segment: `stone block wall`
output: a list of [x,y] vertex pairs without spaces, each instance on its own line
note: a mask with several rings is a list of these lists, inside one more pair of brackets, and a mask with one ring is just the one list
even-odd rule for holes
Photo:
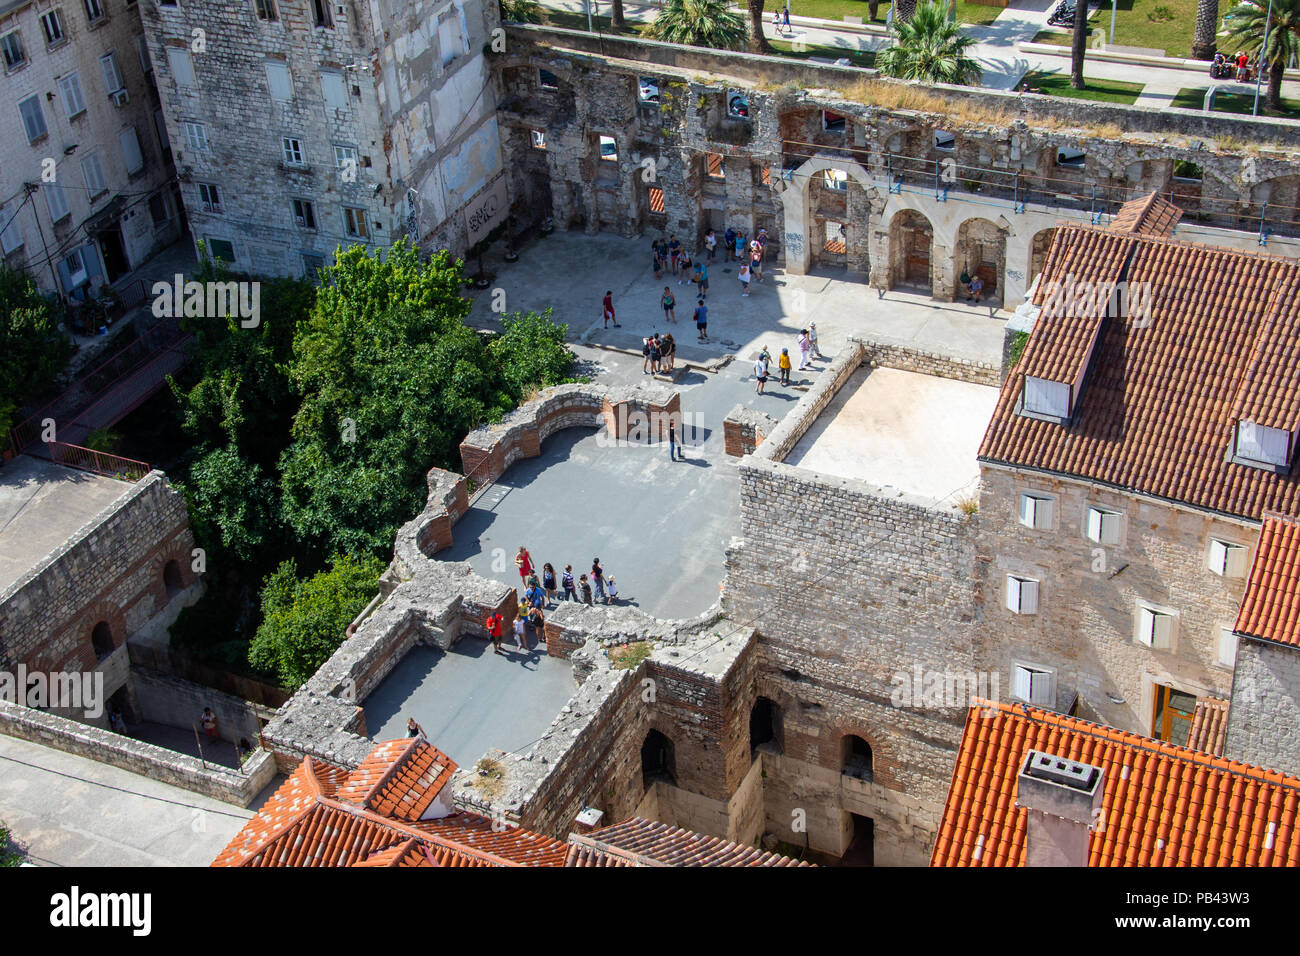
[[197,727],[204,708],[210,706],[217,717],[218,734],[224,740],[237,745],[242,738],[254,743],[259,739],[260,725],[254,708],[239,698],[168,675],[137,667],[131,671],[130,678],[134,699],[139,709],[138,717],[142,720],[182,728]]
[[1236,653],[1236,662],[1223,756],[1257,766],[1278,770],[1293,776],[1300,776],[1300,736],[1296,732],[1300,720],[1300,649],[1241,636]]
[[[0,667],[25,663],[31,670],[93,671],[99,664],[90,636],[99,622],[107,623],[115,650],[167,608],[170,598],[163,570],[173,560],[183,588],[189,589],[197,579],[191,568],[193,543],[184,498],[171,488],[162,472],[154,471],[133,485],[123,484],[123,495],[89,521],[61,547],[0,594]],[[191,588],[189,601],[198,600],[198,590]]]
[[777,426],[777,420],[765,414],[738,404],[730,411],[723,422],[725,454],[735,457],[742,457],[753,452]]

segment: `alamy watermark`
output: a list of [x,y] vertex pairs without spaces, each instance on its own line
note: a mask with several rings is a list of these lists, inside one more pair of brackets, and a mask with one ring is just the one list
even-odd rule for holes
[[895,671],[890,680],[893,689],[890,696],[892,706],[900,708],[966,709],[978,699],[993,703],[999,699],[1001,677],[997,671],[945,671],[925,670],[919,662],[909,671]]
[[75,710],[82,711],[88,719],[97,719],[104,714],[104,676],[102,672],[55,672],[29,671],[25,665],[19,663],[16,672],[0,670],[0,700],[13,704],[39,709]]
[[1107,315],[1130,320],[1132,328],[1147,328],[1151,319],[1153,289],[1152,284],[1146,281],[1130,282],[1126,280],[1093,282],[1076,278],[1073,274],[1067,274],[1063,281],[1051,280],[1044,285],[1043,311],[1071,318],[1100,318]]
[[238,317],[242,328],[256,328],[260,323],[260,283],[255,281],[200,282],[195,280],[186,281],[182,274],[176,274],[173,282],[159,281],[151,287],[154,298],[152,308],[153,316],[161,318],[174,318],[187,317],[210,318]]
[[671,428],[677,444],[683,446],[694,446],[702,443],[707,434],[703,413],[690,413],[658,411],[646,412],[621,406],[616,411],[613,431],[609,423],[596,435],[598,446],[603,448],[624,447],[668,442]]

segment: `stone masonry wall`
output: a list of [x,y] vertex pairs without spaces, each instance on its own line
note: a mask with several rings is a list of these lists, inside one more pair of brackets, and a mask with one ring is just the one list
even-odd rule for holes
[[1293,776],[1300,776],[1300,736],[1295,732],[1300,723],[1300,653],[1297,649],[1265,641],[1241,637],[1238,645],[1230,708],[1223,757],[1258,766],[1278,770]]

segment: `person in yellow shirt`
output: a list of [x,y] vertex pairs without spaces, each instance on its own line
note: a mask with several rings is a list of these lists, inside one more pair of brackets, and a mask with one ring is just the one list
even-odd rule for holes
[[788,349],[783,348],[779,357],[778,364],[780,372],[780,384],[787,386],[790,384],[791,360],[788,353]]

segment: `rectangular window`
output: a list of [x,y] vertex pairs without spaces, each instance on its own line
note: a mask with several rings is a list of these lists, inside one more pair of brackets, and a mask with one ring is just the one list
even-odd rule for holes
[[169,68],[177,84],[183,88],[194,88],[196,84],[193,62],[188,49],[167,46],[166,51]]
[[33,95],[19,102],[20,112],[29,143],[33,143],[47,135],[47,129],[38,96]]
[[349,207],[343,207],[343,211],[346,235],[353,238],[369,239],[370,233],[367,214],[364,209]]
[[644,103],[658,105],[660,100],[659,86],[659,82],[656,78],[640,77],[638,85],[638,98],[639,102]]
[[663,189],[659,187],[649,187],[648,191],[649,195],[649,206],[651,214],[664,214],[666,211]]
[[282,152],[285,165],[296,166],[300,167],[305,165],[304,154],[300,140],[289,137],[282,137]]
[[210,148],[205,124],[193,122],[185,122],[186,140],[190,149],[197,151],[206,151]]
[[743,93],[737,92],[730,92],[728,99],[728,114],[733,117],[739,118],[748,119],[750,115],[747,97]]
[[1015,664],[1012,668],[1012,692],[1014,697],[1031,704],[1047,707],[1054,707],[1056,697],[1054,672],[1020,664]]
[[18,222],[17,211],[20,207],[12,202],[0,208],[0,254],[8,255],[25,245],[21,229]]
[[64,33],[59,10],[52,10],[41,15],[40,19],[47,46],[52,46],[64,40]]
[[151,197],[149,201],[149,210],[155,231],[159,231],[169,223],[170,219],[167,202],[162,195],[158,194]]
[[1037,530],[1050,530],[1053,525],[1054,498],[1032,493],[1022,493],[1020,497],[1020,523],[1025,526]]
[[72,119],[86,111],[86,105],[77,73],[72,73],[58,79],[58,84],[68,118]]
[[1138,605],[1138,642],[1154,649],[1168,650],[1172,647],[1174,617],[1171,613],[1144,605]]
[[116,61],[115,54],[111,52],[100,57],[99,59],[106,92],[110,96],[125,87],[120,69]]
[[546,149],[546,140],[544,131],[538,130],[531,130],[531,140],[533,148],[542,149]]
[[140,34],[135,37],[135,43],[138,59],[142,72],[149,75],[152,71],[152,60],[148,50],[148,45],[144,35]]
[[222,210],[219,188],[215,184],[199,183],[198,188],[201,208],[206,212],[220,214]]
[[108,188],[102,165],[97,154],[92,153],[86,156],[82,161],[83,172],[85,176],[88,192],[92,202],[99,196],[107,192]]
[[1006,579],[1006,608],[1014,613],[1027,615],[1036,613],[1038,605],[1038,581],[1009,574]]
[[323,28],[331,28],[333,25],[330,10],[330,5],[329,0],[310,0],[310,4],[312,11],[314,27]]
[[277,61],[271,61],[266,64],[271,99],[283,102],[293,100],[293,91],[291,77],[287,64]]
[[327,107],[334,109],[348,109],[348,104],[344,81],[342,74],[333,72],[321,72],[322,93]]
[[69,289],[74,289],[79,287],[87,281],[88,273],[83,248],[78,248],[66,256],[62,263],[68,275],[68,283]]
[[846,128],[846,119],[843,115],[827,110],[823,110],[822,116],[823,122],[823,129],[828,132],[843,133]]
[[41,186],[46,195],[47,204],[52,222],[57,222],[67,216],[70,211],[66,195],[62,186],[55,183],[48,183]]
[[1041,414],[1062,419],[1067,418],[1069,414],[1069,404],[1070,388],[1067,384],[1026,376],[1022,398],[1024,411],[1035,414]]
[[1246,562],[1248,550],[1245,546],[1211,538],[1209,554],[1209,568],[1217,575],[1230,578],[1239,578],[1245,576],[1247,569]]
[[1232,628],[1225,627],[1219,629],[1219,635],[1217,645],[1216,663],[1227,668],[1235,668],[1235,659],[1238,643],[1236,634]]
[[313,202],[304,200],[294,199],[292,203],[293,212],[296,224],[301,228],[313,230],[317,229]]
[[1121,524],[1123,517],[1121,513],[1090,506],[1086,512],[1086,537],[1093,542],[1110,545],[1118,544],[1120,540]]
[[618,162],[618,155],[616,142],[611,136],[598,135],[599,145],[599,153],[601,161],[614,162]]
[[144,159],[136,130],[132,127],[128,127],[119,133],[119,140],[127,173],[133,174],[141,170],[144,166]]
[[551,89],[559,89],[559,81],[555,74],[545,69],[539,68],[539,83],[542,88]]
[[771,183],[771,168],[766,166],[761,169],[760,178],[761,185],[770,187]]
[[256,16],[263,21],[278,21],[278,15],[274,0],[255,0]]
[[709,153],[707,156],[707,173],[709,177],[717,179],[725,179],[723,155],[715,153]]
[[3,54],[5,70],[13,70],[25,64],[26,60],[25,52],[19,31],[13,31],[0,38],[0,50]]
[[213,258],[226,262],[231,263],[235,262],[235,250],[232,242],[228,240],[214,238],[210,236],[206,238],[206,246],[208,251]]
[[101,0],[83,0],[88,20],[92,24],[104,17],[104,8]]
[[1237,428],[1236,456],[1252,462],[1275,466],[1285,466],[1289,460],[1289,445],[1290,433],[1285,430],[1258,425],[1250,421],[1241,421]]

